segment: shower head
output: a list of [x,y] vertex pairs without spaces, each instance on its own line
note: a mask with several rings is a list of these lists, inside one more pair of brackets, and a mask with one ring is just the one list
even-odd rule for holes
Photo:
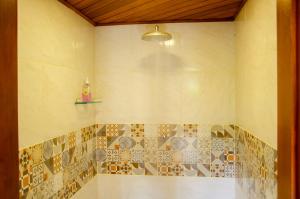
[[155,25],[155,30],[150,32],[148,32],[144,34],[143,33],[142,40],[149,41],[166,41],[172,39],[172,38],[171,34],[165,32],[161,32],[158,25]]

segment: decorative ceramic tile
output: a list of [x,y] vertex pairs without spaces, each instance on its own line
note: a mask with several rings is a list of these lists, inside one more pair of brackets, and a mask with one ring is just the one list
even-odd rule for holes
[[158,175],[161,176],[173,176],[173,172],[172,163],[158,163],[157,165]]
[[172,150],[180,151],[187,148],[189,144],[189,143],[185,138],[179,137],[174,137],[170,138],[170,145]]
[[211,164],[210,171],[211,169],[211,177],[223,177],[225,176],[224,169],[225,171],[224,164]]
[[183,159],[183,155],[184,155],[182,151],[174,151],[173,154],[173,159],[172,159],[174,163],[182,163],[184,158]]
[[151,151],[157,150],[158,148],[158,141],[157,137],[146,137],[145,140],[145,146],[144,146],[146,150]]
[[[75,194],[82,186],[96,174],[96,156],[99,161],[104,160],[99,152],[96,154],[96,130],[94,125],[81,129],[80,131],[76,131],[63,135],[19,151],[19,156],[20,162],[19,166],[20,198],[68,198]],[[105,156],[107,152],[103,151],[102,155]],[[83,181],[83,176],[86,176]]]
[[107,136],[106,133],[106,125],[100,125],[100,123],[97,129],[97,136],[101,136],[100,137],[102,136],[105,137]]
[[31,169],[33,163],[32,156],[32,150],[29,148],[25,149],[24,149],[19,152],[19,170],[21,171]]
[[120,161],[119,150],[109,149],[107,149],[106,158],[107,162],[118,162]]
[[69,134],[68,137],[68,142],[69,148],[72,148],[76,146],[76,134],[77,133],[73,132]]
[[42,163],[38,165],[37,165],[32,168],[32,186],[34,187],[40,184],[44,181],[44,164]]
[[107,137],[103,136],[98,136],[97,139],[97,148],[104,149],[108,148],[107,147]]
[[107,149],[111,149],[118,150],[120,149],[119,137],[115,136],[113,137],[108,137],[106,138],[107,142]]
[[211,126],[209,125],[198,125],[198,129],[197,132],[198,130],[197,136],[200,137],[207,137],[211,138]]
[[[247,173],[260,179],[259,184],[260,193],[277,187],[275,173],[276,168],[275,163],[276,156],[274,150],[262,144],[249,133],[240,133],[234,125],[225,125],[203,126],[196,124],[126,124],[96,124],[52,139],[40,144],[21,150],[19,154],[20,162],[20,195],[24,198],[49,198],[70,198],[93,177],[96,173],[130,175],[157,175],[166,176],[233,177],[237,174],[241,176]],[[246,156],[258,160],[250,162],[246,170],[240,166],[234,167],[244,161]],[[250,169],[250,167],[259,168],[256,170]],[[256,191],[250,191],[252,193],[256,195]],[[256,190],[254,187],[249,190]],[[269,156],[272,152],[274,156]]]
[[65,168],[69,165],[70,161],[70,156],[69,151],[66,151],[62,153],[62,167]]
[[202,136],[200,137],[199,135],[198,140],[198,149],[197,147],[198,153],[198,162],[202,164],[210,164],[211,160],[211,139],[210,137]]
[[234,152],[235,150],[235,142],[233,138],[227,138],[225,139],[224,140],[224,149],[225,151],[229,151]]
[[51,140],[44,142],[43,147],[43,154],[44,160],[47,160],[51,158],[53,154],[53,144],[52,140]]
[[234,138],[235,134],[235,126],[231,124],[232,125],[225,125],[224,128],[224,137],[229,138]]
[[223,138],[224,136],[224,129],[222,125],[213,125],[211,128],[211,134],[212,138]]
[[143,163],[131,163],[132,167],[132,175],[145,175],[145,164]]
[[157,138],[158,136],[159,124],[144,124],[144,137],[153,137]]
[[132,158],[132,154],[131,150],[127,149],[123,149],[119,150],[120,161],[130,161]]
[[158,132],[158,136],[161,137],[170,137],[175,136],[176,132],[176,125],[172,124],[161,124],[159,127]]
[[160,163],[171,163],[173,159],[173,153],[175,152],[171,151],[160,150],[158,151],[157,152],[157,161]]
[[[235,148],[236,158],[234,162],[235,164],[235,170],[234,174],[236,178],[237,185],[245,198],[277,198],[276,158],[277,154],[276,150],[271,147],[254,136],[250,133],[237,126],[235,128]],[[226,175],[226,170],[230,170],[230,168],[226,168],[229,165],[225,165],[225,175]],[[234,172],[229,172],[228,171],[229,175]]]
[[144,137],[144,124],[131,124],[131,136],[134,137]]
[[212,152],[215,153],[223,153],[225,148],[224,139],[222,138],[212,138],[212,147],[211,145],[212,149]]
[[197,164],[183,164],[184,168],[184,176],[194,176],[194,177],[198,176],[198,171]]
[[212,166],[209,164],[202,164],[198,163],[197,166],[198,172],[198,176],[203,177],[209,177],[211,176],[211,172],[210,168]]
[[159,137],[157,138],[158,148],[160,150],[171,150],[172,148],[171,144],[171,140],[170,137]]
[[198,124],[184,124],[184,137],[197,137],[198,129]]
[[133,163],[144,163],[144,150],[137,150],[133,149],[135,150],[131,150],[131,157],[130,161]]
[[53,173],[55,174],[60,172],[62,168],[62,158],[61,154],[54,156],[53,159]]
[[43,159],[43,145],[41,144],[36,144],[38,145],[34,145],[33,147],[30,147],[31,151],[32,164],[35,165],[42,163]]
[[157,161],[157,151],[155,150],[149,150],[144,151],[144,159],[145,163],[156,163]]
[[185,164],[197,164],[198,159],[198,155],[196,150],[184,150],[183,152],[182,150],[183,158],[182,162]]
[[148,175],[153,176],[157,176],[158,174],[158,172],[157,163],[152,163],[146,162],[145,165],[145,174]]
[[120,136],[119,135],[119,124],[107,124],[106,127],[106,135],[110,137]]
[[129,137],[120,137],[118,141],[119,141],[120,150],[121,149],[129,149],[133,148],[136,144],[135,140],[133,138]]
[[172,172],[173,176],[184,176],[184,166],[182,164],[178,163],[173,163],[172,166]]
[[118,165],[118,170],[117,174],[131,175],[132,173],[132,167],[131,163],[124,161],[126,162],[119,162]]
[[26,196],[29,191],[30,191],[32,184],[32,170],[30,169],[25,169],[20,172],[19,181],[20,186],[19,189],[20,196]]
[[195,137],[188,137],[184,138],[187,143],[187,148],[186,146],[185,150],[197,150],[198,146],[198,139]]
[[224,169],[224,176],[230,178],[234,178],[235,176],[235,171],[234,164],[225,164]]
[[107,174],[108,173],[108,169],[107,171],[108,167],[107,164],[109,163],[106,162],[97,162],[97,173],[100,174]]
[[235,155],[233,151],[225,151],[224,154],[224,163],[228,165],[234,165],[235,161]]

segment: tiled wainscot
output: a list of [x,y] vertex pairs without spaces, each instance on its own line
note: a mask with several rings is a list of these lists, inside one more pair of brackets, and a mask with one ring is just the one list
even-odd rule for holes
[[61,136],[27,148],[21,149],[19,152],[19,192],[20,198],[49,198],[53,199],[60,198],[69,198],[73,195],[92,178],[96,175],[95,148],[96,150],[96,129],[94,125]]
[[189,176],[227,178],[237,178],[237,198],[276,198],[277,176],[276,171],[277,151],[271,147],[241,128],[235,125],[166,124],[96,124],[20,150],[19,155],[19,182],[20,198],[70,198],[81,188],[97,174],[130,175],[161,176]]
[[214,177],[234,177],[235,173],[234,166],[235,156],[234,135],[234,125],[228,125],[224,126],[220,125],[207,126],[203,126],[196,124],[119,124],[98,124],[96,157],[97,163],[98,173],[105,174],[141,175],[168,176],[185,176]]

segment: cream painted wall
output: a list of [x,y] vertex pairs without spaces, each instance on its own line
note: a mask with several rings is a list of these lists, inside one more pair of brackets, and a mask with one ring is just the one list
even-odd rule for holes
[[197,23],[175,24],[162,24],[161,28],[169,32],[174,36],[174,41],[163,44],[142,41],[141,37],[143,33],[152,29],[154,25],[131,25],[99,27],[96,28],[96,46],[95,67],[96,95],[103,100],[102,104],[97,106],[96,121],[103,123],[181,123],[186,122],[207,124],[235,122],[235,28],[233,22],[223,23]]
[[23,147],[44,141],[45,140],[94,123],[95,112],[93,107],[82,107],[74,105],[75,100],[79,95],[81,91],[81,87],[85,77],[89,77],[93,83],[94,65],[94,42],[95,28],[79,16],[56,0],[19,0],[18,3],[18,26],[19,85],[19,146]]
[[237,88],[236,99],[237,123],[250,131],[259,138],[273,147],[277,149],[277,46],[276,42],[277,38],[276,27],[276,0],[248,0],[238,17],[236,21],[236,42],[237,46],[236,51],[237,76],[236,81]]

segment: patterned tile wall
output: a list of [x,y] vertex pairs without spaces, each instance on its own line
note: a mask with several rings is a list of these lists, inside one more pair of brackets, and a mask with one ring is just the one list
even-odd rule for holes
[[61,136],[27,148],[21,149],[19,152],[19,198],[30,198],[42,199],[46,198],[57,199],[64,199],[69,198],[73,195],[92,178],[96,175],[96,163],[95,159],[96,141],[96,125],[93,125],[74,132]]
[[[19,178],[20,198],[49,198],[53,199],[70,198],[82,187],[97,174],[143,175],[150,176],[183,176],[216,177],[237,178],[237,198],[276,198],[277,188],[277,173],[276,169],[277,151],[238,126],[232,125],[217,125],[205,126],[197,124],[96,124],[62,136],[19,150]],[[243,194],[239,197],[238,193]]]
[[96,157],[98,173],[105,174],[144,175],[173,176],[189,176],[212,177],[235,177],[235,152],[234,135],[235,137],[234,125],[224,125],[203,126],[196,124],[102,124],[97,124],[97,142]]
[[236,126],[235,131],[236,140],[235,138],[236,152],[236,179],[237,191],[236,198],[253,199],[277,199],[277,151],[248,132],[241,128],[237,127]]

